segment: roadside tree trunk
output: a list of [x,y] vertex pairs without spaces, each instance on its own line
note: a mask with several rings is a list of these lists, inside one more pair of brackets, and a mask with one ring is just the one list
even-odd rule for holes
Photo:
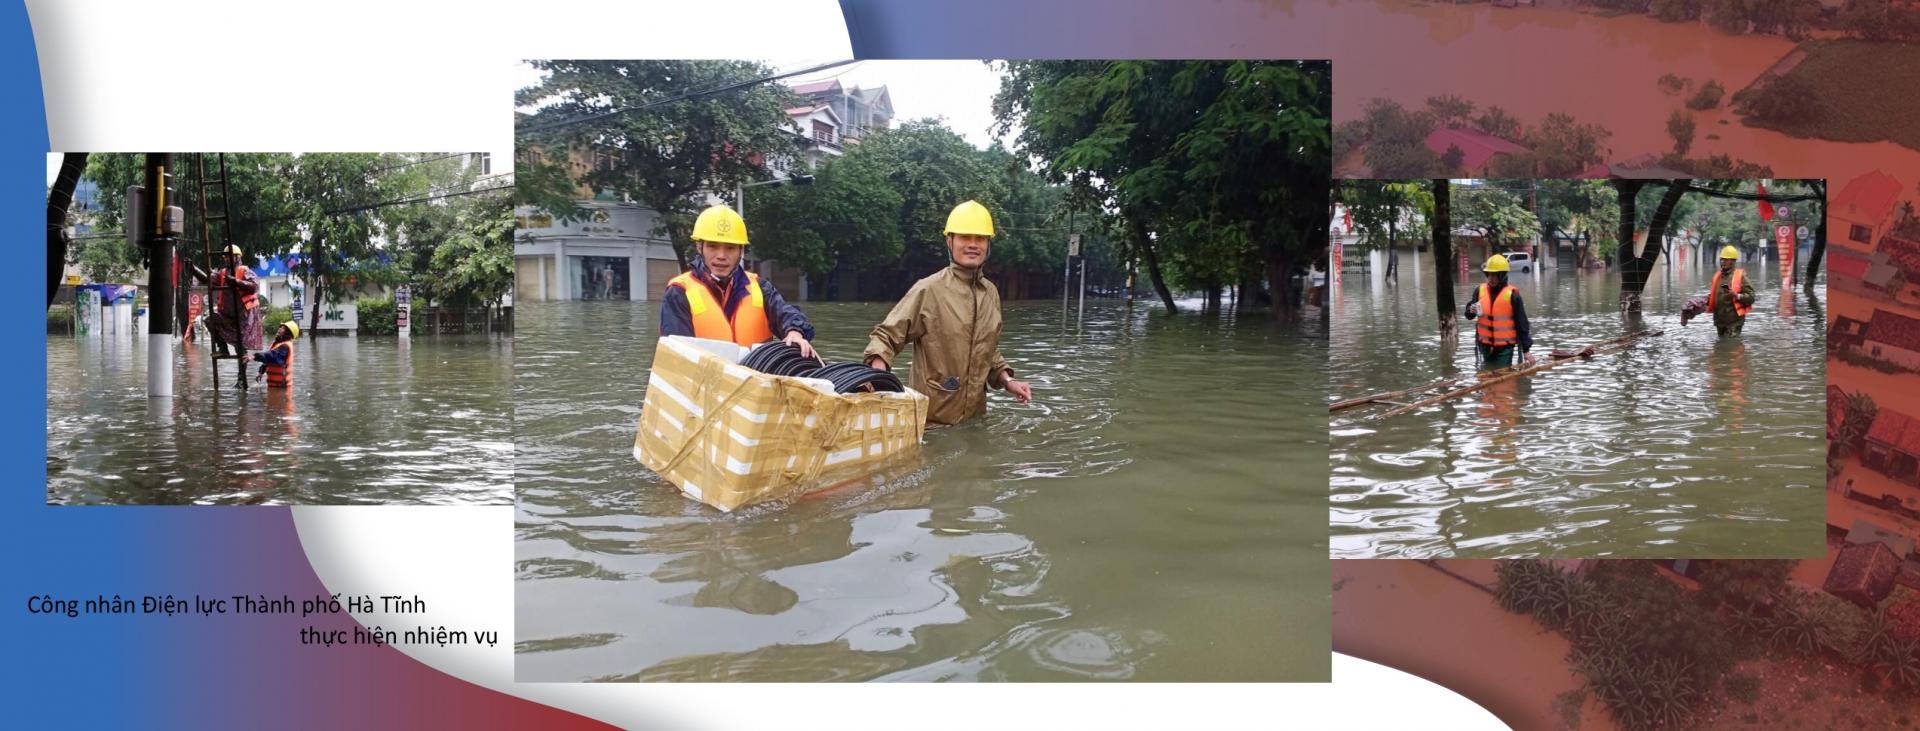
[[[1674,210],[1678,203],[1691,188],[1691,180],[1676,180],[1671,183],[1659,203],[1652,217],[1643,250],[1636,257],[1631,250],[1631,222],[1628,223],[1628,253],[1623,270],[1623,285],[1620,297],[1620,308],[1622,312],[1638,314],[1641,310],[1641,298],[1648,280],[1662,252],[1667,228]],[[1624,208],[1622,214],[1623,221],[1628,220]]]
[[1434,257],[1438,312],[1438,319],[1443,347],[1458,342],[1457,311],[1455,307],[1452,274],[1455,264],[1450,237],[1452,224],[1450,213],[1450,180],[1434,178],[1431,182],[1434,201],[1434,219],[1431,226]]
[[1821,198],[1822,204],[1811,252],[1803,278],[1803,289],[1811,295],[1815,286],[1815,279],[1820,270],[1826,244],[1827,229],[1825,205],[1825,183],[1814,182],[1812,186]]
[[49,194],[47,206],[47,262],[48,270],[46,307],[50,308],[60,286],[67,254],[66,221],[77,183],[86,166],[89,153],[65,153],[60,170]]
[[1139,250],[1148,269],[1150,278],[1156,291],[1165,305],[1167,314],[1176,314],[1178,310],[1162,276],[1157,257],[1146,223],[1142,220],[1130,217],[1129,223],[1139,246]]

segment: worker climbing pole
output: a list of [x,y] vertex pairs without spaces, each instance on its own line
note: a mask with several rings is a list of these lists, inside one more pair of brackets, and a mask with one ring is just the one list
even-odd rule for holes
[[[202,233],[201,237],[207,272],[221,271],[226,268],[220,258],[232,248],[229,198],[226,183],[228,173],[224,153],[217,153],[217,178],[208,179],[207,153],[198,153],[196,157],[199,186],[198,200]],[[218,364],[220,360],[231,359],[236,361],[236,378],[238,387],[246,389],[245,364],[241,357],[244,353],[244,334],[240,342],[227,343],[228,349],[224,354],[218,346],[222,337],[213,335],[215,344],[212,355],[214,388],[219,389]],[[237,289],[238,282],[228,271],[226,276],[209,279],[207,300],[211,303],[225,303],[229,300],[221,296],[221,291]],[[245,322],[244,313],[235,312],[227,314],[243,327]],[[212,193],[217,189],[219,197],[217,213],[210,202]],[[217,243],[212,233],[213,224],[218,221],[220,233]],[[231,301],[237,304],[241,299],[237,291]]]

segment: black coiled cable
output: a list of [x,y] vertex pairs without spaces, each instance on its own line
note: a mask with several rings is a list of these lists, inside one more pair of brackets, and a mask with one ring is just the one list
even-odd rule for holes
[[824,379],[833,383],[837,393],[850,393],[864,390],[864,386],[871,386],[873,391],[903,392],[903,386],[894,374],[854,362],[845,362],[826,365],[813,377]]
[[796,377],[812,377],[824,365],[820,360],[803,356],[797,346],[782,342],[769,342],[756,347],[741,361],[740,365],[764,373],[772,375]]
[[854,362],[827,364],[820,360],[802,355],[798,347],[784,342],[769,342],[756,347],[741,361],[740,365],[769,375],[823,379],[833,383],[837,393],[865,392],[870,385],[873,391],[904,392],[903,384],[891,373]]

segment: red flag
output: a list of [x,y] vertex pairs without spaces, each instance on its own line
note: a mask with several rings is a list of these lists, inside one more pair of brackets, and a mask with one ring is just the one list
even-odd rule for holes
[[1759,204],[1759,211],[1760,215],[1764,221],[1771,221],[1775,213],[1774,208],[1770,202],[1764,199],[1766,193],[1764,187],[1764,182],[1759,182],[1759,195],[1763,197]]
[[1345,227],[1348,234],[1351,234],[1352,230],[1352,224],[1351,209],[1347,207],[1344,211],[1344,217]]

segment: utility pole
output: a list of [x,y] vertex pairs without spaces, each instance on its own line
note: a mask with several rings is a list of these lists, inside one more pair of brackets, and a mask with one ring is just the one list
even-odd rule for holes
[[146,153],[144,165],[144,189],[139,210],[135,212],[136,225],[128,228],[143,231],[148,251],[148,390],[150,398],[170,398],[172,394],[172,355],[174,250],[184,222],[181,207],[171,204],[169,193],[173,164],[173,153]]
[[1073,211],[1068,211],[1068,259],[1060,277],[1060,317],[1064,321],[1068,316],[1068,299],[1073,296],[1073,243]]

